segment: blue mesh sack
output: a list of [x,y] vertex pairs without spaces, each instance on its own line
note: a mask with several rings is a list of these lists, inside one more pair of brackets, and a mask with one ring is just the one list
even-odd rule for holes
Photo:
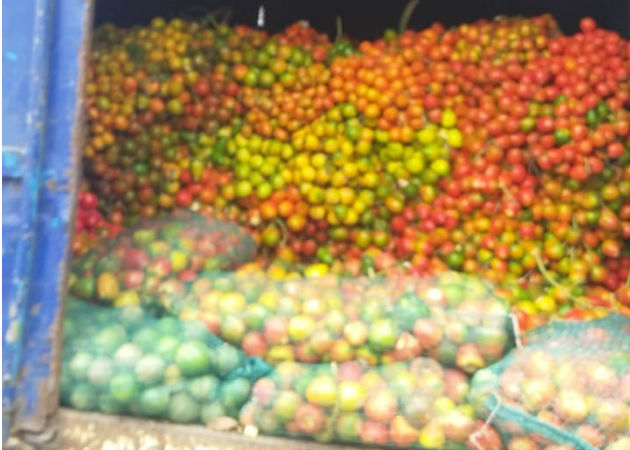
[[486,423],[497,429],[503,438],[504,448],[511,450],[543,449],[548,450],[630,450],[630,318],[615,314],[605,318],[588,322],[552,322],[525,335],[522,346],[514,350],[500,362],[476,373],[473,379],[470,399],[478,415],[486,417]]
[[149,315],[139,306],[119,308],[107,308],[68,298],[65,317],[61,381],[61,403],[74,409],[96,411],[108,414],[126,414],[164,419],[178,423],[205,423],[217,417],[237,417],[242,405],[249,400],[252,384],[270,371],[270,367],[260,359],[246,356],[239,350],[215,337],[202,322],[182,321],[171,317],[157,318]]

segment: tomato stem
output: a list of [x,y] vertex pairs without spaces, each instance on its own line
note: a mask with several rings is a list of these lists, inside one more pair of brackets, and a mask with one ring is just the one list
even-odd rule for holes
[[280,219],[276,218],[274,222],[280,229],[282,235],[281,242],[282,246],[286,245],[286,243],[288,239],[288,229],[286,226]]
[[342,20],[341,16],[337,16],[336,19],[336,30],[335,43],[337,43],[341,40],[343,35]]
[[[206,14],[206,15],[201,21],[202,24],[208,23],[215,29],[219,27],[219,25],[224,25],[228,23],[232,13],[231,8],[218,8]],[[221,16],[220,20],[216,17]]]
[[216,29],[219,25],[214,15],[212,13],[208,15],[207,19],[210,23],[212,27]]
[[398,29],[400,35],[407,29],[409,22],[410,18],[418,4],[419,4],[420,0],[410,0],[406,5],[404,9],[400,19]]
[[[550,275],[545,266],[540,255],[536,250],[532,253],[535,260],[539,270],[543,276],[546,281],[550,284],[559,289],[567,289],[560,284]],[[568,296],[573,302],[579,305],[586,307],[591,306],[587,303],[575,297],[569,292]]]
[[500,183],[499,187],[504,194],[511,200],[516,201],[516,200],[514,196],[510,190],[505,187],[505,185],[501,184]]

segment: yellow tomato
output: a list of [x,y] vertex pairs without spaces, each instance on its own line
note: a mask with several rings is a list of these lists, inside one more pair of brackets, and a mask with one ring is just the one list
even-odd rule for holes
[[349,187],[345,186],[339,190],[340,198],[340,200],[342,204],[349,205],[354,201],[355,197],[355,193],[353,189]]
[[323,219],[326,215],[326,211],[325,207],[321,205],[316,205],[318,206],[313,206],[309,208],[309,216],[315,220],[319,220]]

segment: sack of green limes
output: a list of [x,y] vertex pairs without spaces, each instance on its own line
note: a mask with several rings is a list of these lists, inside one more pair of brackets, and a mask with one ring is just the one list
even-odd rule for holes
[[149,315],[139,305],[119,308],[103,307],[70,298],[67,302],[65,318],[61,381],[61,403],[77,410],[96,411],[108,414],[125,414],[164,419],[179,423],[205,423],[217,417],[237,417],[242,406],[249,399],[252,382],[270,372],[270,367],[258,358],[245,356],[241,351],[212,335],[203,323],[195,321],[181,321],[172,317],[157,318]]

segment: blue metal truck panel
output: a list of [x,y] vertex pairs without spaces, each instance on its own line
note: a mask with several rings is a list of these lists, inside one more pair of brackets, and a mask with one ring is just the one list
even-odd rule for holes
[[91,21],[91,2],[80,0],[22,0],[4,3],[3,20],[3,144],[2,153],[3,175],[3,353],[3,442],[11,431],[33,441],[46,436],[49,420],[58,407],[58,370],[61,347],[60,324],[74,212],[75,197],[80,168],[83,76]]

